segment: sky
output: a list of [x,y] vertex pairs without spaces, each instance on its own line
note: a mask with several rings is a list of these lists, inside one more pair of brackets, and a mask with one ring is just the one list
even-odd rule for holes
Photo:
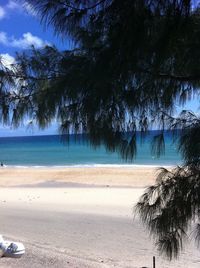
[[[38,17],[34,14],[29,6],[23,7],[19,4],[19,0],[0,0],[0,55],[3,60],[4,64],[8,64],[14,62],[15,53],[24,50],[28,49],[33,44],[36,48],[40,48],[47,44],[54,45],[60,49],[69,49],[69,43],[63,43],[63,41],[54,35],[53,29],[50,28],[46,29],[41,25]],[[5,136],[21,136],[40,135],[57,134],[58,125],[54,122],[50,127],[44,130],[38,130],[37,126],[33,127],[32,129],[28,128],[25,124],[16,129],[6,126],[0,125],[0,137]],[[200,106],[199,101],[194,99],[187,104],[185,108],[193,110],[199,113],[198,107]],[[181,111],[181,107],[177,107],[177,113]]]
[[[0,54],[3,60],[4,64],[8,64],[14,62],[15,53],[27,49],[33,44],[36,48],[41,48],[47,44],[51,45],[55,45],[60,49],[67,49],[70,44],[66,44],[60,39],[54,35],[53,29],[44,29],[44,26],[41,25],[39,19],[31,10],[29,6],[23,7],[19,4],[19,1],[9,0],[0,0]],[[54,122],[48,129],[44,130],[38,130],[37,126],[30,129],[25,123],[17,129],[14,129],[8,126],[4,126],[0,125],[0,137],[5,136],[20,136],[39,135],[58,134],[58,129],[57,124]]]

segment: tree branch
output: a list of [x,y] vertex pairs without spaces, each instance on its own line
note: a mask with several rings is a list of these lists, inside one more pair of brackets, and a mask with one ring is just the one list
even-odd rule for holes
[[156,75],[156,76],[162,78],[175,80],[183,82],[190,82],[200,80],[200,74],[198,75],[194,75],[184,76],[169,74],[159,73],[157,74]]
[[96,8],[97,6],[106,1],[107,0],[102,0],[93,5],[89,7],[81,8],[76,7],[70,4],[63,3],[61,0],[60,3],[61,4],[66,7],[69,8],[79,11],[85,11]]
[[186,82],[199,81],[200,79],[200,74],[192,75],[188,75],[186,76],[167,73],[160,73],[152,72],[146,69],[140,68],[138,68],[139,72],[143,73],[148,74],[156,78],[160,78],[167,79],[176,80],[182,82]]

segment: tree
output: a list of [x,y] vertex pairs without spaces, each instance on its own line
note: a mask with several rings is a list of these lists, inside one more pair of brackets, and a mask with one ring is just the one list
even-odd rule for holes
[[[198,219],[200,203],[198,197],[200,166],[200,118],[191,112],[183,111],[178,118],[172,117],[177,103],[183,105],[189,99],[194,96],[199,99],[200,73],[200,11],[198,5],[189,0],[102,0],[90,1],[78,0],[74,1],[66,0],[28,0],[19,2],[28,3],[41,20],[45,26],[53,25],[55,34],[59,35],[65,40],[70,38],[75,46],[73,50],[59,51],[54,47],[47,47],[41,50],[34,49],[17,55],[15,66],[11,69],[2,69],[1,110],[3,120],[12,123],[17,126],[24,116],[32,116],[42,128],[46,126],[55,118],[61,122],[61,131],[66,134],[70,132],[79,133],[87,133],[90,142],[94,147],[104,143],[107,149],[111,151],[118,151],[124,158],[133,160],[136,154],[136,132],[139,130],[143,139],[156,121],[161,133],[155,137],[153,149],[158,155],[164,151],[164,130],[169,129],[173,130],[174,138],[178,140],[183,157],[183,165],[171,171],[162,169],[159,174],[156,185],[149,188],[143,196],[137,206],[141,218],[157,240],[159,249],[165,253],[171,258],[177,255],[182,246],[183,239],[192,220]],[[7,91],[6,86],[7,82],[14,90]]]
[[[160,252],[166,254],[169,259],[176,258],[181,250],[183,249],[184,244],[183,242],[188,239],[188,234],[193,235],[198,245],[200,241],[200,226],[199,222],[200,216],[200,119],[190,112],[183,111],[180,118],[173,120],[170,118],[173,122],[171,122],[176,129],[182,127],[184,130],[179,139],[179,149],[183,155],[184,161],[183,165],[170,170],[165,168],[161,168],[158,174],[155,185],[148,188],[142,196],[137,204],[136,209],[139,213],[140,217],[156,240],[156,243]],[[193,227],[193,231],[191,233],[191,227]]]

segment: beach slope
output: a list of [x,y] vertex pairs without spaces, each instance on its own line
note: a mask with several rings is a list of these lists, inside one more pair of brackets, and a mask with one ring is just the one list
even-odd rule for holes
[[171,263],[159,257],[152,241],[138,219],[137,215],[133,216],[133,208],[139,197],[143,192],[145,187],[153,183],[155,176],[155,168],[100,168],[30,169],[0,169],[1,178],[0,199],[1,223],[0,232],[7,238],[23,242],[26,248],[26,254],[20,259],[0,258],[0,267],[25,267],[29,268],[56,267],[122,267],[152,267],[152,257],[156,256],[156,267],[169,268],[197,268],[200,264],[200,256],[193,246],[189,246],[181,256],[179,260]]

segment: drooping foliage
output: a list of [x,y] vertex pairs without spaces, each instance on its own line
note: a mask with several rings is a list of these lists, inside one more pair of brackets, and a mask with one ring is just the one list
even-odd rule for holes
[[[185,240],[187,240],[189,235],[194,237],[199,247],[200,235],[199,231],[200,209],[200,119],[190,112],[183,111],[178,119],[169,118],[169,123],[174,132],[174,138],[179,140],[179,151],[181,152],[184,159],[184,164],[170,170],[163,168],[159,169],[155,185],[148,188],[142,196],[136,206],[136,211],[138,212],[143,223],[147,226],[150,233],[155,239],[160,252],[165,254],[170,259],[178,257],[180,252],[183,248]],[[183,131],[179,131],[181,127]]]
[[[90,1],[78,0],[74,1],[66,0],[29,0],[23,1],[17,0],[31,8],[45,26],[53,26],[55,32],[64,42],[70,39],[74,49],[59,51],[54,47],[46,47],[40,50],[32,49],[16,56],[16,64],[10,68],[1,67],[0,79],[1,83],[1,118],[4,123],[11,123],[17,126],[25,116],[33,118],[43,128],[49,125],[55,118],[61,125],[61,133],[87,133],[91,144],[96,147],[103,143],[109,151],[118,151],[124,158],[133,159],[136,153],[136,132],[140,131],[143,138],[150,128],[157,126],[160,130],[160,135],[154,137],[152,150],[158,155],[164,152],[164,130],[169,129],[173,131],[174,137],[179,143],[179,149],[183,156],[183,165],[172,171],[160,172],[156,186],[147,191],[140,201],[138,207],[142,219],[158,240],[158,244],[161,251],[167,252],[169,257],[177,256],[181,247],[183,238],[191,221],[197,217],[198,199],[193,196],[197,194],[200,159],[200,120],[198,116],[188,111],[183,111],[177,119],[173,117],[177,105],[184,105],[187,100],[196,97],[199,101],[200,71],[200,12],[198,1],[182,0],[100,0]],[[178,187],[183,180],[190,187],[192,198],[185,201],[191,209],[191,214],[185,218],[178,197],[185,194],[186,189]],[[165,222],[169,224],[167,228]]]
[[[46,26],[53,25],[56,33],[64,39],[69,38],[74,42],[75,50],[60,52],[53,48],[47,47],[40,51],[33,50],[18,56],[17,64],[21,65],[25,80],[27,96],[31,91],[32,109],[33,115],[41,127],[47,126],[55,116],[61,123],[62,132],[88,132],[91,145],[98,146],[103,142],[110,151],[118,150],[125,158],[134,158],[136,151],[136,130],[140,130],[143,135],[152,125],[158,119],[162,131],[166,127],[161,112],[171,115],[177,103],[183,103],[194,94],[199,94],[198,81],[199,65],[199,50],[193,48],[198,47],[198,37],[200,33],[199,8],[193,9],[190,1],[118,1],[105,0],[101,1],[48,1],[30,0],[21,2],[28,3]],[[154,141],[159,143],[162,139],[162,135]],[[130,132],[128,136],[124,136],[123,132]],[[15,116],[14,124],[17,124],[17,116]],[[22,112],[17,114],[20,120]],[[157,145],[158,153],[161,147]],[[24,111],[30,113],[30,109]],[[48,79],[44,79],[47,75]]]

